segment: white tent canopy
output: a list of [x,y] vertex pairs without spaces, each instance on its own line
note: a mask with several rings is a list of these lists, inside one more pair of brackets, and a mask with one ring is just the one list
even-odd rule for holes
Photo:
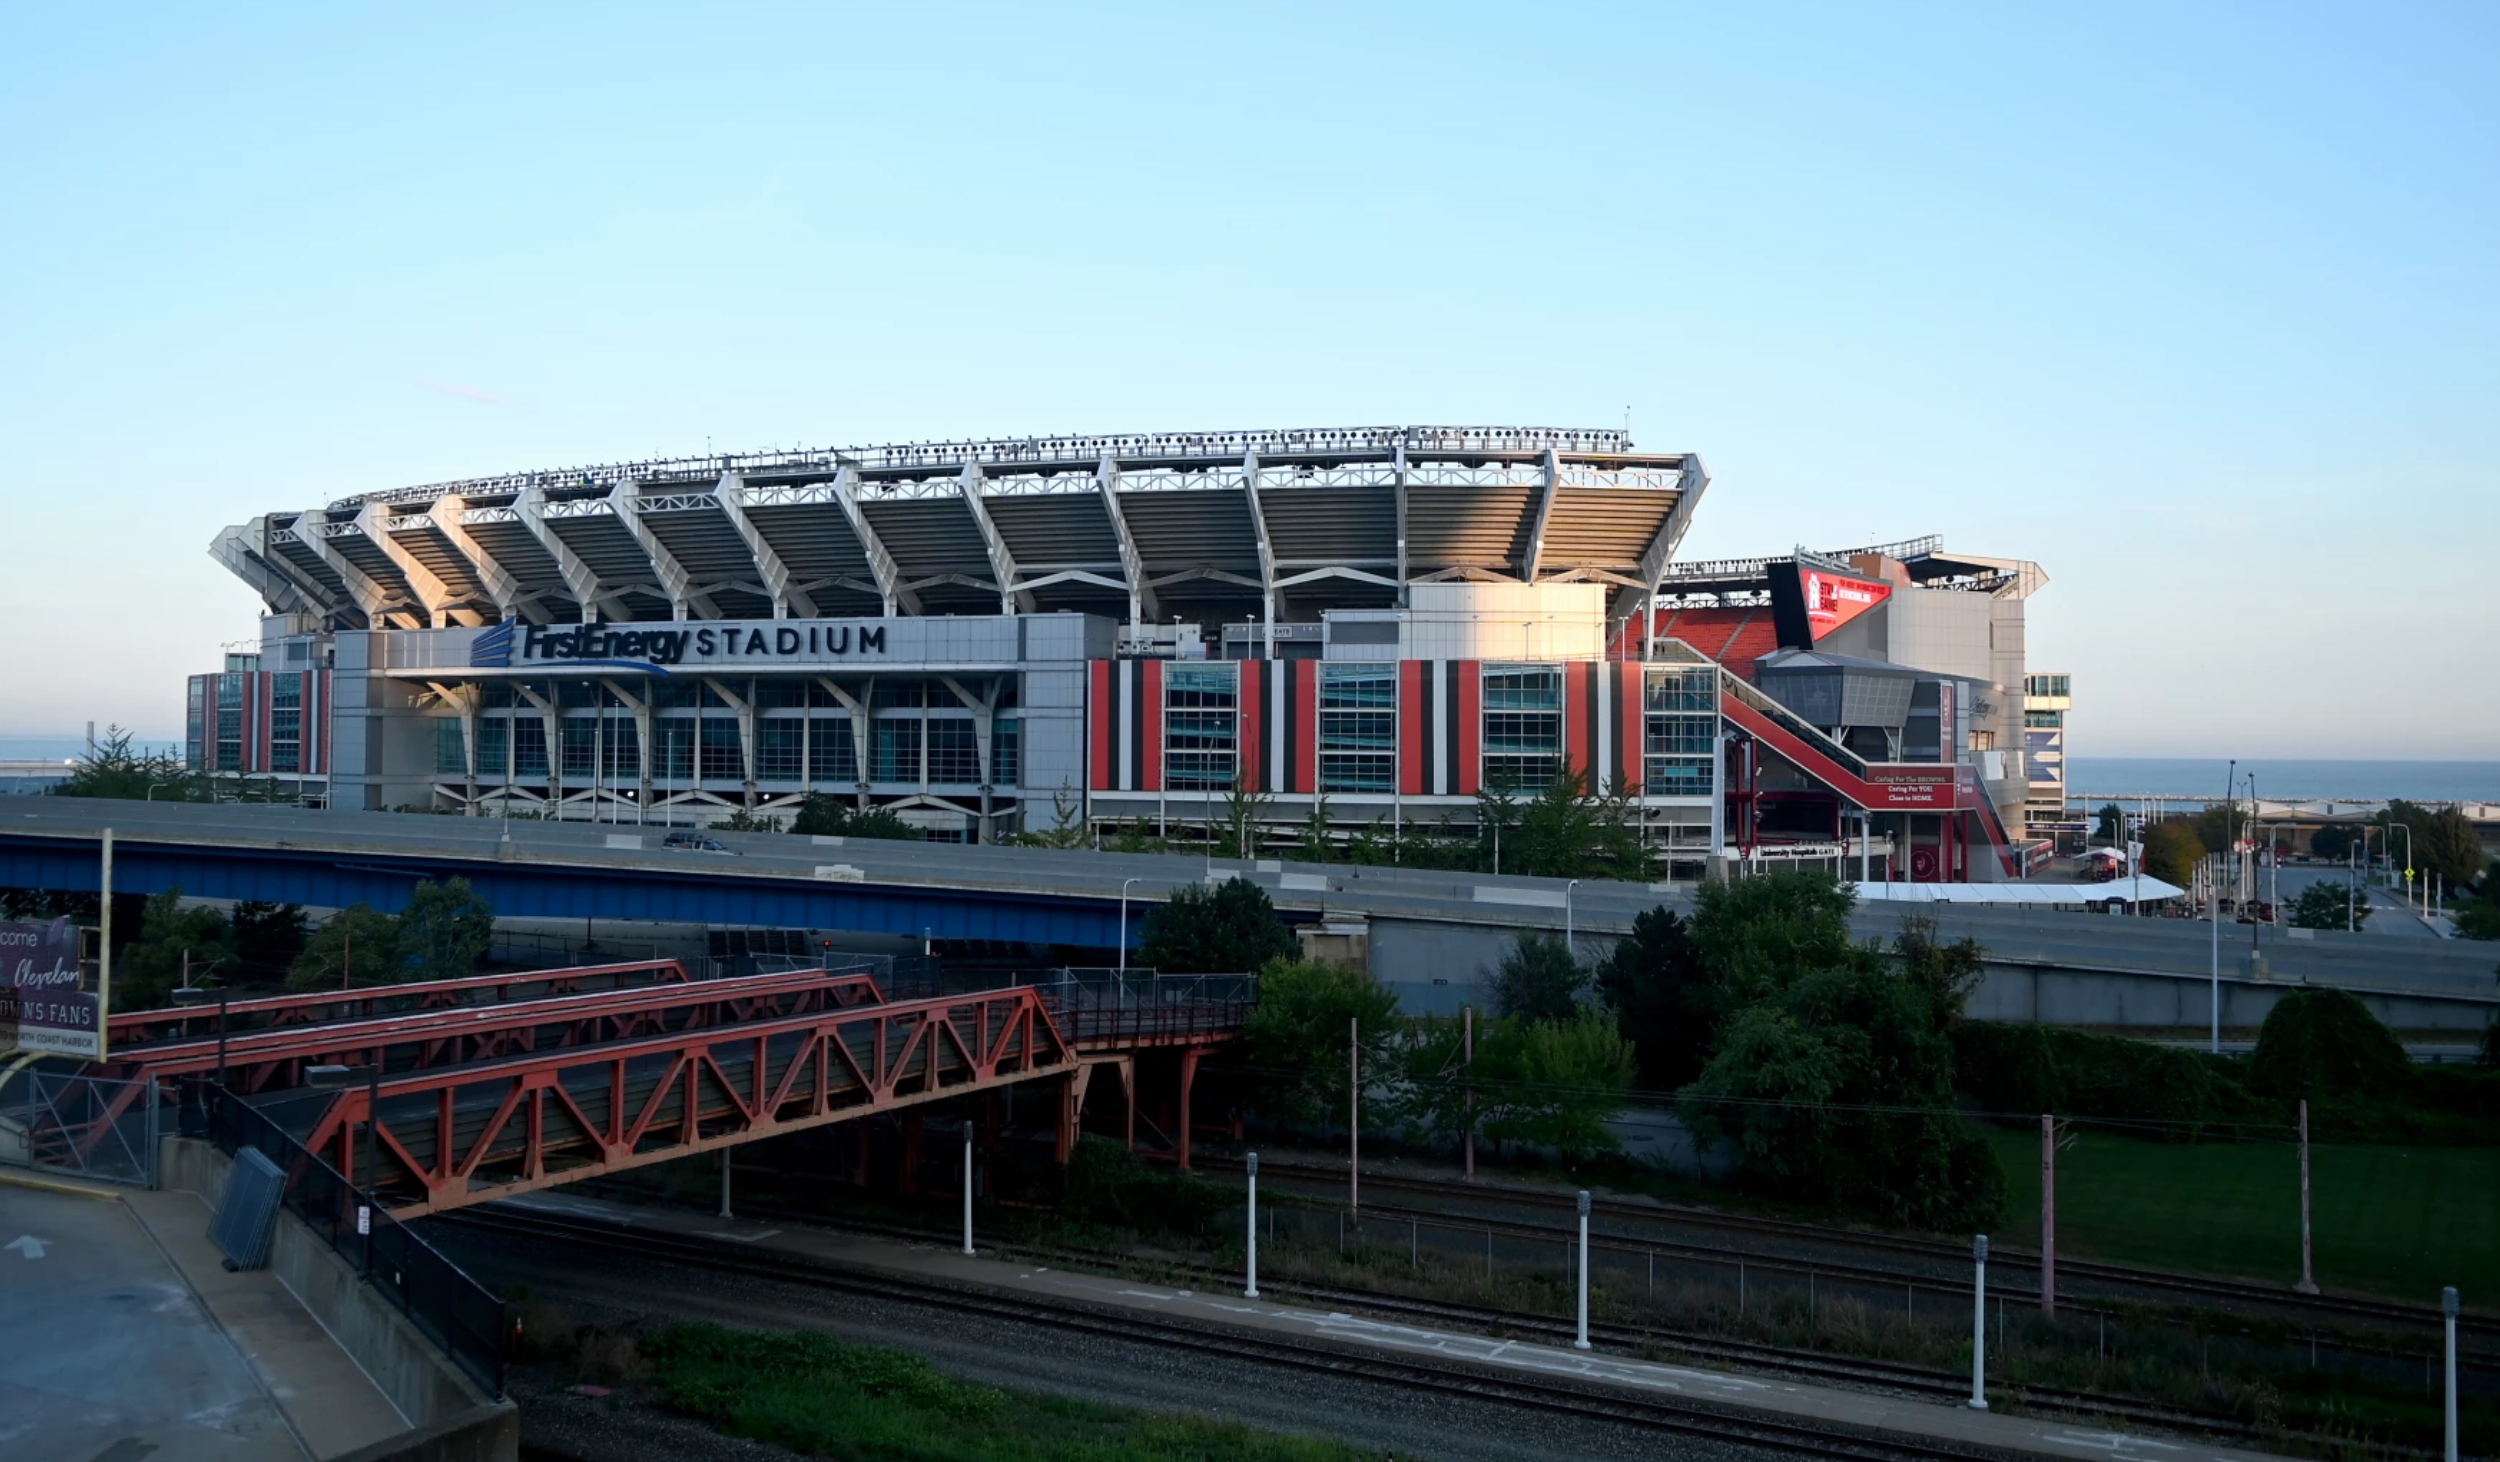
[[1990,904],[2003,906],[2078,907],[2138,901],[2153,902],[2185,896],[2186,890],[2155,878],[2124,878],[2093,884],[1860,882],[1853,885],[1861,902]]

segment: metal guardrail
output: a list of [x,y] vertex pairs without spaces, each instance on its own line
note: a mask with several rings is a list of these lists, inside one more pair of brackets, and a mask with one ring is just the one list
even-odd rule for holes
[[156,1182],[159,1114],[156,1103],[128,1101],[131,1082],[145,1080],[27,1070],[10,1079],[0,1075],[0,1162],[81,1178],[152,1187]]
[[261,1152],[286,1174],[283,1206],[352,1266],[473,1380],[499,1400],[504,1394],[505,1338],[509,1331],[504,1302],[391,1215],[372,1197],[294,1139],[264,1112],[210,1081],[185,1082],[179,1129],[186,1135],[208,1138],[230,1157],[247,1148]]

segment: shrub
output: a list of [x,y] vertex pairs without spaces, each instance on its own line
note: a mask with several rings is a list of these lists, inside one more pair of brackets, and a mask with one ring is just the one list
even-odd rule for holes
[[1590,982],[1590,970],[1579,962],[1562,939],[1534,932],[1521,932],[1499,966],[1493,985],[1498,1014],[1532,1020],[1570,1019],[1578,1010],[1581,995]]
[[1246,973],[1260,970],[1274,960],[1292,960],[1298,952],[1297,942],[1276,913],[1266,892],[1250,880],[1235,877],[1217,886],[1187,885],[1175,890],[1168,901],[1149,910],[1142,924],[1140,961],[1162,973]]
[[1347,1106],[1349,1034],[1360,1035],[1367,1081],[1384,1073],[1397,1030],[1396,997],[1365,972],[1326,962],[1279,960],[1261,970],[1258,1002],[1243,1020],[1242,1051],[1257,1104],[1268,1116],[1284,1122],[1333,1124],[1342,1120]]
[[1212,1185],[1146,1163],[1122,1144],[1098,1135],[1081,1136],[1067,1168],[1060,1209],[1063,1216],[1080,1221],[1145,1232],[1165,1231],[1196,1235],[1210,1230],[1219,1212],[1230,1212],[1229,1195]]
[[2162,1135],[2183,1141],[2207,1129],[2272,1118],[2239,1080],[2231,1064],[2192,1050],[2050,1026],[1965,1021],[1952,1030],[1956,1084],[1983,1107],[2001,1113],[2043,1113],[2179,1125]]

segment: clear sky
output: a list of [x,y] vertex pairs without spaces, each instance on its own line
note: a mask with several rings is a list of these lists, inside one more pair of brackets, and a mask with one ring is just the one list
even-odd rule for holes
[[255,631],[256,599],[204,555],[221,525],[374,487],[657,454],[984,435],[1418,422],[1621,425],[1646,448],[1702,452],[1715,481],[1685,552],[1698,557],[1939,533],[1962,550],[2040,560],[2054,580],[2030,605],[2032,666],[2075,674],[2079,753],[2500,758],[2500,507],[2500,8],[2489,5],[1162,5],[7,7],[0,21],[0,735],[72,734],[90,718],[178,737],[182,680]]

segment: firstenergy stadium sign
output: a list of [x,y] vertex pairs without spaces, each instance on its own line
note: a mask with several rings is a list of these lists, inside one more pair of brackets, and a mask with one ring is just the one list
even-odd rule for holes
[[530,665],[661,670],[681,666],[722,667],[768,663],[811,663],[887,656],[888,627],[881,623],[787,621],[656,626],[587,624],[570,626],[520,625],[509,621],[481,632],[471,644],[470,665],[476,668],[508,668]]

